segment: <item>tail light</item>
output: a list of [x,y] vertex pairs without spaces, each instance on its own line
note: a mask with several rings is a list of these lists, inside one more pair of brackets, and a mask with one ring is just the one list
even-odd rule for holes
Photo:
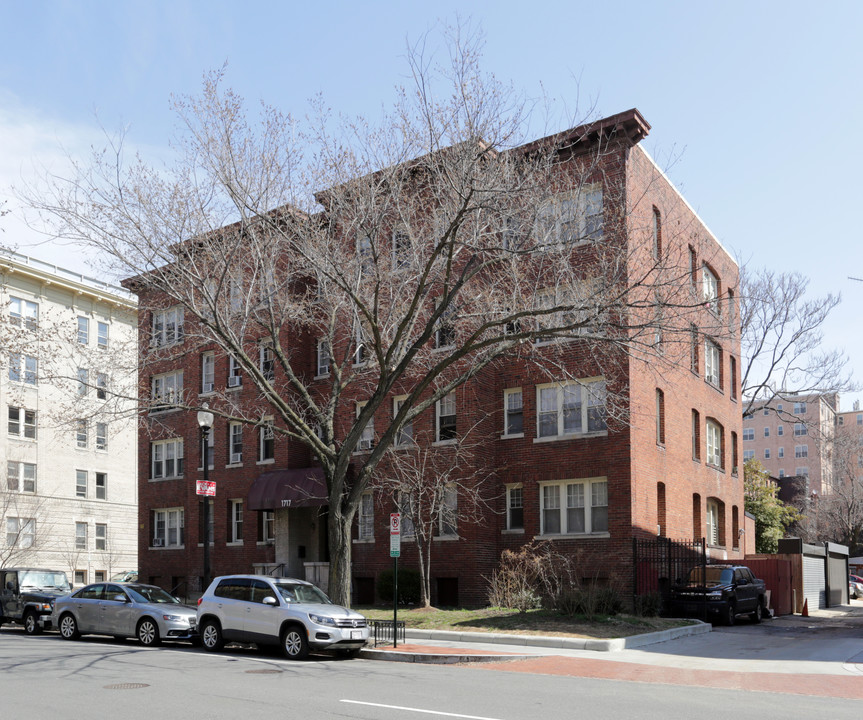
[[198,598],[197,603],[197,604],[199,607],[201,603],[203,598],[201,597],[202,598]]

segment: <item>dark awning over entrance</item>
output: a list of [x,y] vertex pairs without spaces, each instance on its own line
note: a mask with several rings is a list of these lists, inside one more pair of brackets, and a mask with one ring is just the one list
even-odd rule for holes
[[319,506],[327,504],[327,490],[322,468],[303,468],[301,469],[283,469],[264,472],[252,483],[248,493],[248,507],[252,510],[274,510],[284,508]]

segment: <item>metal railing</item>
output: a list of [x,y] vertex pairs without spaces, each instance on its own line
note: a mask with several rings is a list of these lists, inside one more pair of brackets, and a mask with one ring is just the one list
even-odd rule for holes
[[405,641],[405,621],[399,621],[395,622],[395,635],[394,632],[394,621],[390,620],[370,620],[375,648],[380,644],[387,645],[392,645],[396,640],[403,644]]

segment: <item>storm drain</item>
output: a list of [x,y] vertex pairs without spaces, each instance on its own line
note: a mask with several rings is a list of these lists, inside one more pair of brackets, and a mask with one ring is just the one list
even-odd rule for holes
[[119,683],[105,686],[104,685],[104,689],[116,690],[137,689],[149,687],[149,684],[143,683]]
[[246,674],[279,674],[283,671],[275,669],[254,669],[245,671]]

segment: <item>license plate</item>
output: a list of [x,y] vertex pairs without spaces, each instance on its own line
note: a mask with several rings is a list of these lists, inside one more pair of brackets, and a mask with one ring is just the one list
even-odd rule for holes
[[352,630],[351,633],[351,639],[354,640],[361,640],[362,638],[362,631],[358,630]]

